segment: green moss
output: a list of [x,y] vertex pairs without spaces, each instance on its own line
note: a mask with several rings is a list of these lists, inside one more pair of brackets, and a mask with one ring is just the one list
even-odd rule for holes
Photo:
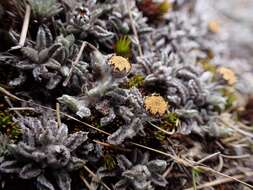
[[115,168],[117,164],[116,159],[112,156],[107,154],[107,155],[104,156],[104,161],[103,159],[104,165],[108,170],[111,170]]
[[116,41],[115,48],[115,50],[116,54],[124,57],[129,57],[131,52],[131,40],[128,36],[124,36],[120,38]]
[[165,125],[174,126],[172,127],[178,126],[179,120],[178,115],[174,112],[168,112],[170,113],[166,113],[164,117],[164,123]]
[[154,134],[155,138],[160,141],[164,141],[166,137],[166,134],[164,132],[160,131],[156,131]]
[[[165,114],[161,123],[159,126],[161,128],[165,130],[172,129],[178,126],[180,121],[176,113],[174,112],[170,112]],[[163,132],[159,130],[154,133],[155,138],[160,141],[164,141],[166,137],[166,134]]]
[[0,112],[0,127],[3,128],[4,128],[12,124],[13,123],[12,119],[10,115],[6,115],[6,113],[2,112]]
[[140,75],[136,75],[134,76],[129,80],[128,85],[129,88],[135,87],[139,87],[143,85],[144,81],[144,76]]
[[17,124],[13,122],[12,117],[11,115],[7,115],[9,114],[5,112],[0,112],[0,132],[3,134],[7,135],[10,139],[14,140],[18,140],[21,136],[21,130]]

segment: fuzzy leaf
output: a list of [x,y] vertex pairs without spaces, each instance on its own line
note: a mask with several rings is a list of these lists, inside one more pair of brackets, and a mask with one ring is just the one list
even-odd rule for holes
[[37,185],[38,189],[43,190],[55,190],[54,186],[47,180],[43,174],[38,177],[37,178]]
[[59,127],[59,128],[56,135],[57,142],[63,142],[67,139],[68,135],[68,129],[67,125],[63,124]]
[[40,62],[39,61],[39,56],[38,51],[32,48],[28,47],[22,47],[21,50],[22,53],[31,60],[36,63]]
[[128,183],[127,179],[123,179],[119,181],[115,184],[115,189],[120,190],[126,190],[128,187]]
[[79,169],[83,167],[86,163],[85,161],[76,157],[72,156],[67,166],[67,170],[70,171],[74,171]]
[[117,176],[117,172],[113,170],[111,171],[107,171],[109,170],[105,167],[101,167],[97,170],[97,174],[100,178],[109,177],[113,177]]
[[117,155],[117,161],[119,166],[123,171],[131,168],[132,167],[132,163],[123,155],[119,155],[118,157]]
[[151,172],[156,172],[161,173],[165,170],[167,165],[166,161],[162,160],[155,160],[148,162],[147,166]]
[[58,171],[54,173],[54,176],[56,180],[56,182],[58,186],[61,190],[71,190],[71,179],[68,173],[64,171],[59,171],[58,173]]
[[161,175],[154,173],[152,173],[151,180],[153,183],[159,186],[165,187],[167,184],[167,182],[165,178]]
[[43,132],[43,133],[39,135],[39,142],[44,145],[47,145],[53,142],[54,142],[54,138],[51,130],[49,129],[51,128],[46,128]]
[[18,161],[3,161],[5,162],[1,163],[0,167],[0,171],[4,173],[16,173],[21,169],[19,164]]
[[120,127],[118,130],[108,137],[108,142],[112,144],[117,144],[117,145],[122,143],[125,139],[134,137],[135,136],[140,132],[143,130],[143,126],[141,120],[139,118],[135,118],[129,126],[127,125]]
[[45,29],[44,31],[44,27],[40,26],[37,33],[36,42],[36,49],[40,51],[41,50],[47,47],[46,34]]
[[64,144],[64,145],[70,149],[70,151],[73,151],[84,142],[88,139],[88,135],[87,137],[88,133],[87,132],[79,131],[79,132],[72,134],[71,134]]
[[42,170],[36,167],[31,163],[26,165],[21,169],[20,173],[19,171],[19,176],[23,179],[28,179],[36,177],[39,175],[40,175],[41,171]]

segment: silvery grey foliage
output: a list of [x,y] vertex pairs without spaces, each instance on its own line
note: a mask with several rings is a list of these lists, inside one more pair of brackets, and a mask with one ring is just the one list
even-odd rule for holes
[[[116,32],[115,33],[115,38],[111,40],[107,40],[105,44],[107,48],[112,48],[116,41],[116,40],[125,35],[127,35],[131,41],[132,47],[132,52],[134,59],[138,54],[138,46],[141,46],[148,41],[149,36],[146,34],[150,34],[153,30],[153,28],[149,26],[147,22],[147,18],[143,16],[143,13],[137,8],[136,1],[134,0],[129,0],[127,1],[116,1],[114,8],[112,10],[111,14],[108,15],[108,18],[106,26],[107,26],[108,30]],[[139,39],[137,39],[135,33],[134,35],[134,31],[135,29]],[[150,46],[148,46],[149,50]]]
[[35,18],[44,20],[52,17],[53,16],[54,16],[63,10],[60,3],[59,3],[55,0],[28,0],[28,1],[31,6],[32,11],[33,15]]
[[5,157],[0,166],[0,172],[8,174],[16,174],[23,179],[35,179],[37,187],[40,189],[47,189],[52,190],[57,189],[66,190],[70,190],[71,186],[71,181],[70,172],[80,169],[85,163],[85,161],[75,156],[75,150],[87,140],[87,133],[81,131],[69,135],[67,126],[64,124],[58,127],[58,123],[51,119],[45,118],[42,121],[36,118],[26,117],[18,121],[23,132],[23,140],[16,144],[9,144],[9,155]]
[[[139,135],[143,136],[145,135],[144,128],[143,124],[147,121],[149,121],[153,119],[149,116],[144,108],[143,102],[143,98],[140,92],[137,88],[132,88],[128,90],[125,90],[125,96],[123,96],[125,100],[124,104],[118,107],[118,113],[117,113],[125,122],[125,124],[117,129],[113,134],[108,137],[108,142],[112,144],[121,144],[125,139],[132,138],[138,134]],[[114,98],[118,94],[113,94]],[[125,103],[129,104],[127,105],[129,106],[125,106]]]
[[[10,65],[18,69],[20,73],[19,77],[10,82],[10,85],[17,86],[25,82],[27,78],[28,72],[32,74],[35,80],[46,84],[47,89],[51,90],[57,87],[69,74],[71,65],[70,61],[74,58],[77,53],[77,45],[73,43],[76,41],[72,34],[65,36],[61,35],[56,37],[56,39],[54,40],[51,32],[46,25],[41,25],[37,32],[37,36],[35,46],[33,41],[28,41],[26,46],[21,48],[21,51],[24,56],[24,59],[21,59],[9,53],[2,54],[1,59],[1,64]],[[74,87],[81,88],[80,86],[86,79],[84,76],[87,71],[87,64],[81,60],[74,68],[73,75],[72,79],[69,85]]]
[[222,115],[220,116],[215,115],[217,116],[209,116],[208,122],[204,125],[201,126],[201,128],[196,126],[196,125],[192,127],[193,132],[202,136],[206,135],[207,134],[212,137],[220,138],[229,136],[233,134],[234,130],[231,128],[225,125],[224,122],[221,121],[221,117],[223,117]]
[[67,37],[59,36],[53,43],[53,38],[51,33],[49,29],[48,29],[46,25],[41,25],[38,30],[36,41],[36,47],[25,47],[21,48],[22,53],[28,58],[17,65],[24,69],[32,69],[33,77],[34,75],[35,80],[42,81],[43,79],[47,81],[47,88],[52,89],[56,87],[64,76],[65,78],[69,69],[66,64],[67,63],[67,59],[74,55],[76,50],[73,44],[75,39],[73,35],[65,36]]
[[[90,65],[93,75],[87,73],[87,79],[85,84],[85,91],[83,96],[75,98],[68,95],[64,95],[57,100],[63,104],[64,104],[77,114],[78,116],[83,117],[89,117],[91,114],[89,107],[94,105],[94,104],[99,102],[103,96],[104,96],[109,92],[113,90],[118,87],[119,83],[123,80],[127,73],[120,75],[114,74],[114,72],[110,65],[108,64],[109,60],[113,55],[104,55],[100,52],[92,45],[87,42],[87,47],[91,50],[90,57],[91,60]],[[99,108],[98,104],[97,106],[98,110]]]
[[[6,135],[0,134],[0,165],[4,160],[4,156],[8,154],[8,146],[10,142],[9,138]],[[3,188],[5,185],[5,181],[4,174],[0,172],[0,188]]]
[[142,69],[136,68],[135,72],[141,72],[146,75],[144,83],[148,88],[153,87],[162,89],[162,92],[166,94],[169,103],[172,111],[176,113],[182,120],[182,124],[179,128],[179,131],[187,134],[191,132],[191,126],[195,125],[200,126],[206,124],[211,116],[214,116],[218,114],[217,109],[224,110],[226,102],[226,98],[221,94],[220,90],[223,86],[218,82],[213,82],[213,74],[208,71],[204,71],[199,65],[190,66],[181,61],[177,54],[171,52],[167,53],[165,50],[162,54],[150,55],[150,57],[139,59],[139,61],[143,67]]
[[[132,27],[131,23],[133,22],[136,29],[140,38],[144,38],[145,34],[149,33],[153,30],[147,23],[147,18],[144,17],[141,11],[139,11],[136,5],[136,1],[130,0],[126,1],[117,1],[117,2],[111,14],[109,15],[108,19],[108,23],[107,25],[112,28],[109,30],[117,31],[118,34],[133,34]],[[137,42],[135,38],[131,36],[132,42],[136,45]],[[129,10],[131,11],[132,17],[132,22],[131,20]]]
[[[99,52],[95,47],[90,44],[86,45],[92,48],[91,57],[91,63],[92,73],[96,74],[96,79],[91,82],[87,81],[87,88],[83,96],[77,97],[70,96],[68,95],[64,95],[58,99],[59,102],[66,106],[73,111],[80,117],[91,117],[91,108],[94,108],[105,116],[100,119],[101,126],[107,125],[115,119],[117,115],[121,117],[125,121],[125,125],[121,127],[108,138],[109,142],[115,144],[119,144],[127,138],[131,138],[138,134],[138,133],[144,135],[143,127],[143,123],[149,118],[143,106],[143,98],[141,94],[137,88],[129,89],[122,89],[118,87],[119,85],[124,79],[127,73],[120,74],[115,72],[108,63],[109,58],[113,55],[104,55]],[[123,105],[128,104],[128,107]]]
[[0,133],[0,157],[5,156],[8,151],[8,145],[10,142],[9,138],[5,135]]
[[132,159],[130,160],[124,155],[117,155],[117,169],[110,171],[103,167],[99,168],[97,172],[98,176],[102,178],[107,177],[115,177],[119,176],[122,178],[114,185],[115,189],[120,190],[128,189],[130,188],[136,190],[153,190],[156,186],[165,187],[167,183],[166,179],[161,175],[165,170],[167,166],[167,162],[163,160],[158,159],[149,161],[149,155],[147,152],[143,154],[141,151],[135,150],[132,155]]
[[106,27],[107,23],[101,19],[98,17],[100,17],[104,14],[112,9],[111,5],[107,4],[101,4],[96,2],[96,0],[88,0],[88,1],[80,3],[76,3],[75,7],[71,8],[73,9],[69,16],[69,23],[67,27],[67,31],[69,32],[78,34],[80,39],[84,39],[88,37],[88,35],[90,35],[96,38],[99,42],[103,42],[107,40],[109,40],[115,37],[114,33],[106,29]]
[[[78,34],[80,39],[87,39],[90,37],[95,37],[95,42],[102,44],[109,49],[113,49],[113,45],[115,44],[117,38],[130,33],[133,34],[132,27],[131,23],[133,22],[138,33],[140,38],[145,38],[145,34],[151,32],[152,28],[147,25],[147,20],[137,8],[136,6],[136,2],[132,0],[128,1],[106,1],[102,3],[98,1],[89,0],[84,2],[78,3],[71,3],[72,12],[68,15],[68,19],[67,32]],[[131,40],[136,47],[137,44],[137,40],[134,36],[130,35]],[[132,22],[130,18],[128,9],[131,10],[132,16]]]
[[[157,19],[145,18],[137,3],[142,0],[28,0],[32,10],[29,20],[29,26],[24,47],[0,53],[0,65],[7,66],[11,74],[7,74],[8,87],[18,87],[29,82],[38,84],[39,90],[47,93],[50,100],[46,106],[54,106],[56,98],[62,104],[61,109],[64,113],[73,112],[82,120],[92,125],[98,121],[98,126],[112,135],[107,136],[98,134],[95,129],[91,136],[98,139],[97,143],[107,141],[112,149],[102,149],[101,145],[94,143],[93,139],[87,140],[87,133],[80,131],[69,135],[66,125],[57,126],[56,122],[47,116],[42,119],[26,117],[19,120],[23,133],[23,140],[15,144],[3,141],[0,135],[0,181],[7,176],[27,179],[37,185],[38,189],[60,190],[70,190],[72,173],[88,162],[87,166],[91,166],[91,171],[96,171],[100,178],[92,176],[91,180],[87,180],[90,186],[83,180],[89,189],[105,189],[101,182],[101,178],[106,178],[104,183],[118,190],[122,189],[147,190],[171,188],[163,177],[163,173],[167,166],[166,161],[156,159],[149,161],[148,154],[137,150],[133,154],[133,159],[129,159],[126,155],[118,155],[117,144],[125,148],[130,148],[127,140],[142,136],[152,141],[154,137],[153,130],[149,130],[146,125],[149,121],[156,121],[157,126],[162,127],[170,113],[174,114],[172,119],[178,119],[174,127],[176,133],[187,134],[192,132],[202,136],[207,135],[220,138],[232,134],[234,130],[225,126],[221,121],[227,101],[221,91],[224,87],[222,82],[199,64],[206,61],[212,65],[224,65],[228,63],[236,68],[241,64],[241,60],[231,60],[230,49],[236,50],[240,49],[231,40],[232,49],[225,43],[226,35],[222,32],[211,31],[205,17],[207,14],[202,9],[210,0],[168,0],[173,4],[171,10]],[[153,116],[149,112],[144,98],[159,94],[166,103],[166,114]],[[130,48],[126,55],[131,69],[127,70],[121,67],[115,69],[115,65],[124,61],[110,62],[113,56],[117,55],[115,44],[122,45],[119,49]],[[22,23],[14,23],[9,32],[11,44],[18,45]],[[101,167],[101,159],[105,154],[112,154],[112,165],[114,169]],[[5,2],[0,4],[0,16],[14,14],[9,10],[5,10]],[[78,63],[74,62],[83,41],[85,46]],[[158,145],[168,148],[167,138],[163,141],[157,138],[156,133],[155,137]],[[41,95],[28,94],[31,101],[35,100],[41,103]],[[242,77],[249,78],[251,67],[246,66],[243,70],[248,71]],[[40,112],[39,108],[35,108],[34,104],[24,103],[23,107],[31,107]],[[23,96],[26,92],[20,92],[20,88],[15,88],[13,92]],[[153,0],[145,3],[160,3],[164,0]],[[127,43],[125,39],[131,39],[131,44],[126,47]],[[17,15],[24,14],[23,6]],[[11,0],[20,6],[19,0]],[[241,41],[246,39],[242,33]],[[79,182],[72,187],[81,186]],[[146,11],[152,11],[152,5]],[[181,142],[179,137],[175,142]],[[174,145],[174,138],[170,144]],[[14,73],[14,78],[10,77]]]
[[84,158],[91,163],[97,163],[99,160],[103,155],[103,147],[101,145],[94,143],[90,142],[86,142],[86,143],[80,146],[78,150],[77,155],[79,155],[79,157]]

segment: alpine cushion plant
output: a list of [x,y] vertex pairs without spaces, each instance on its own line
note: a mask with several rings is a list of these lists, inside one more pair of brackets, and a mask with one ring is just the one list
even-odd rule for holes
[[[245,125],[240,113],[246,103],[253,84],[252,67],[249,60],[237,54],[248,54],[251,45],[241,47],[241,40],[250,41],[250,37],[243,36],[238,44],[234,41],[243,31],[240,26],[238,32],[229,32],[232,27],[228,24],[233,17],[223,21],[224,16],[236,13],[229,11],[221,17],[219,8],[212,9],[211,6],[217,6],[224,1],[210,4],[210,0],[9,0],[0,2],[0,94],[0,133],[0,185],[6,190],[13,190],[12,183],[23,189],[53,190],[102,189],[152,190],[159,189],[189,189],[193,186],[188,163],[193,165],[204,158],[205,166],[215,169],[218,164],[220,173],[244,176],[246,171],[251,173],[252,164],[248,158],[252,153],[251,128]],[[197,188],[219,178],[206,172],[199,174],[196,184]],[[242,188],[238,182],[222,184],[226,189]],[[247,176],[239,179],[252,184],[251,176]],[[175,157],[179,157],[184,162],[179,162]],[[250,110],[246,105],[245,112]],[[214,157],[207,157],[214,153]]]

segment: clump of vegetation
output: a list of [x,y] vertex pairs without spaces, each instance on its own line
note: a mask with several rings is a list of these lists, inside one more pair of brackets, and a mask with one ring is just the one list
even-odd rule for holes
[[[89,189],[96,190],[113,189],[122,190],[199,189],[203,187],[214,188],[221,184],[226,189],[243,189],[243,185],[251,186],[253,173],[252,166],[252,100],[244,101],[249,94],[251,78],[246,85],[241,81],[251,75],[251,67],[243,66],[247,62],[235,53],[238,47],[236,42],[229,42],[220,27],[220,17],[209,15],[209,4],[209,0],[30,0],[9,0],[0,2],[0,99],[5,99],[8,104],[1,104],[0,119],[0,189],[9,190],[16,188],[31,190],[72,190]],[[247,70],[246,74],[240,74],[241,69]]]
[[7,113],[3,111],[1,112],[0,113],[0,131],[1,133],[6,135],[11,139],[17,141],[21,136],[22,135],[21,130],[19,126],[16,122],[13,121],[12,116]]
[[130,57],[131,53],[131,38],[130,40],[129,36],[125,36],[121,37],[116,41],[115,46],[115,50],[116,54],[124,57]]
[[168,112],[170,113],[166,113],[163,119],[164,123],[163,125],[165,125],[171,127],[177,127],[179,125],[180,121],[179,116],[174,112]]
[[144,76],[140,75],[136,74],[138,75],[136,75],[129,79],[128,83],[128,87],[130,88],[134,87],[138,87],[137,88],[142,86],[144,83]]

